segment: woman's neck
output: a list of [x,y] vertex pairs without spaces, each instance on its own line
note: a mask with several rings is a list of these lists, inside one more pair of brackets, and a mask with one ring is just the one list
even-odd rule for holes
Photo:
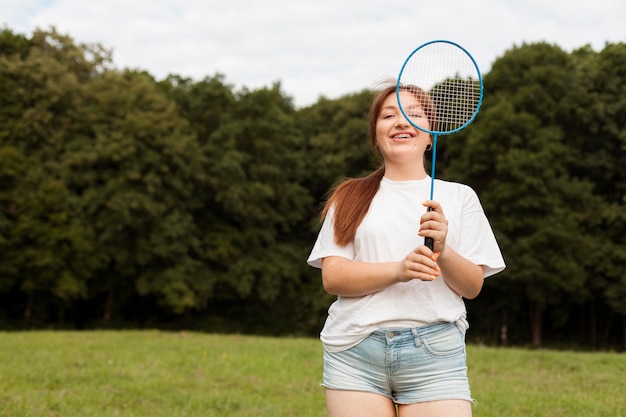
[[397,181],[420,180],[426,178],[427,174],[423,164],[389,164],[385,163],[385,177],[391,180]]

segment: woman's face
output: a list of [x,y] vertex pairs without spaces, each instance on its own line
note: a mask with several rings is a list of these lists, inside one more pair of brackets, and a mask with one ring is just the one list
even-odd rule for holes
[[[409,123],[400,110],[395,94],[389,94],[384,100],[376,122],[376,142],[386,162],[394,160],[418,159],[422,161],[426,146],[431,142],[429,134],[414,127]],[[424,111],[415,95],[408,91],[401,91],[401,100],[406,113],[414,123],[425,129],[429,129],[429,122]]]

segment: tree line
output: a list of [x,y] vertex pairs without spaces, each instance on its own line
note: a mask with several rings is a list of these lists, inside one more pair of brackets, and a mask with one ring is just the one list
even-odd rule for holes
[[[331,187],[343,178],[364,175],[380,163],[368,147],[367,116],[373,92],[367,89],[335,99],[321,97],[311,106],[297,109],[278,81],[260,89],[235,88],[219,73],[197,81],[174,74],[160,81],[146,71],[115,68],[110,51],[97,44],[81,44],[51,28],[24,35],[5,28],[0,31],[0,328],[158,328],[288,335],[317,335],[333,298],[322,291],[319,272],[305,264],[318,230],[320,205]],[[484,77],[485,97],[480,113],[470,127],[438,142],[438,178],[467,183],[478,192],[507,262],[506,271],[486,281],[482,295],[467,303],[472,328],[467,339],[492,344],[560,344],[626,348],[626,124],[626,43],[608,43],[599,52],[586,45],[570,53],[545,42],[514,46],[497,59]]]

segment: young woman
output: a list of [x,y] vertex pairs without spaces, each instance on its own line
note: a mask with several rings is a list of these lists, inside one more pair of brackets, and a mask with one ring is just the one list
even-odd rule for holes
[[[425,169],[424,154],[432,145],[430,135],[412,126],[400,112],[395,94],[395,84],[380,90],[373,102],[369,116],[371,146],[382,155],[383,165],[367,177],[346,180],[337,187],[328,200],[322,214],[323,224],[308,261],[311,266],[321,268],[324,290],[339,297],[331,306],[321,335],[324,351],[323,385],[326,389],[327,410],[330,417],[355,416],[361,417],[412,416],[471,416],[471,396],[468,383],[465,350],[466,312],[463,298],[471,299],[479,294],[485,277],[502,271],[505,265],[494,235],[475,192],[466,185],[435,180],[435,201],[429,201],[430,179]],[[405,86],[400,93],[413,101],[411,118],[427,128],[434,120],[433,104],[427,93],[415,86]],[[434,238],[434,252],[423,244],[425,236]]]

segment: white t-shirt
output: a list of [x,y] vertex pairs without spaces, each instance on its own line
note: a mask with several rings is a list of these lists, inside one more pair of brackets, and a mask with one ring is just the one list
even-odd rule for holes
[[[410,328],[441,322],[456,322],[464,331],[467,327],[465,304],[461,297],[449,288],[441,275],[433,281],[414,280],[393,285],[375,293],[360,297],[339,297],[329,308],[328,316],[320,337],[326,349],[330,351],[340,351],[353,347],[374,331],[381,328]],[[423,238],[419,236],[420,218],[427,209],[421,204],[430,197],[430,176],[422,180],[410,181],[392,181],[384,177],[367,213],[357,230],[354,241],[344,247],[337,245],[334,238],[333,222],[334,208],[329,210],[307,262],[314,267],[321,268],[322,259],[331,256],[339,256],[358,262],[370,263],[400,261],[410,252],[423,243]],[[494,235],[476,193],[469,186],[435,179],[434,199],[440,203],[448,222],[447,244],[461,255],[475,264],[484,266],[485,277],[498,273],[506,267]]]

